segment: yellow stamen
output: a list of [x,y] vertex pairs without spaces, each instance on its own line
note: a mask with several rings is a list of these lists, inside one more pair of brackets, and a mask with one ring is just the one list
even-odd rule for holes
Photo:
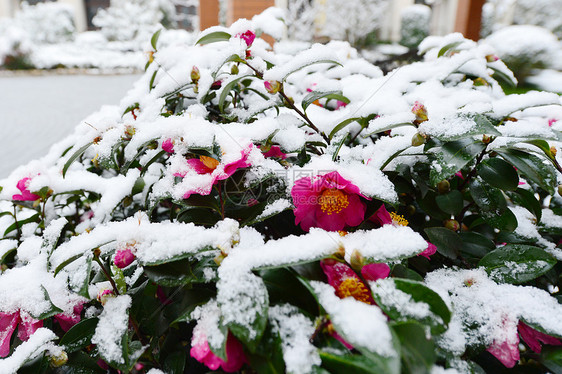
[[402,216],[397,214],[394,212],[390,212],[390,215],[392,219],[393,223],[394,223],[401,226],[406,226],[408,225],[408,221]]
[[219,165],[219,161],[211,157],[205,156],[200,156],[200,161],[208,168],[212,170],[217,169],[215,168]]
[[322,211],[327,214],[330,215],[334,213],[340,213],[344,209],[348,207],[349,203],[348,198],[341,190],[335,189],[328,189],[321,193],[319,200],[320,206]]
[[371,305],[370,292],[364,284],[359,280],[355,278],[346,278],[340,285],[336,293],[338,297],[343,298],[351,296],[357,300]]
[[348,233],[348,232],[344,230],[339,230],[338,232],[341,237],[343,237],[349,234]]

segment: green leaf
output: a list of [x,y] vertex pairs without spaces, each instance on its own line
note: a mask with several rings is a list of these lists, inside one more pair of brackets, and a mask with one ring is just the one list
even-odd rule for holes
[[192,271],[192,265],[190,259],[183,259],[178,261],[170,262],[154,266],[144,266],[144,271],[147,277],[157,284],[169,287],[181,286],[200,281]]
[[351,101],[343,95],[341,91],[328,91],[324,92],[318,91],[312,91],[306,96],[304,98],[301,105],[304,111],[314,102],[322,98],[332,99],[341,101],[347,104]]
[[232,35],[228,33],[223,31],[216,31],[218,32],[213,32],[205,35],[199,39],[196,43],[196,45],[199,44],[209,44],[222,41],[226,41],[230,40],[231,36]]
[[517,168],[520,173],[533,182],[537,184],[552,195],[554,194],[557,181],[556,177],[556,173],[551,163],[545,164],[544,160],[536,156],[520,150],[514,149],[499,148],[495,150],[500,156]]
[[227,97],[235,85],[237,85],[240,80],[253,77],[253,76],[249,74],[237,78],[231,81],[225,85],[221,92],[218,105],[221,112],[224,113],[224,104]]
[[49,307],[48,310],[37,316],[35,315],[31,315],[35,318],[41,320],[51,317],[55,315],[63,312],[64,311],[53,304],[48,293],[48,292],[45,287],[41,285],[41,288],[43,292],[45,300],[49,303]]
[[320,60],[316,60],[310,61],[290,71],[282,78],[282,82],[284,82],[287,78],[290,75],[306,67],[316,64],[324,63],[328,63],[336,65],[343,66],[338,62],[334,60],[327,59],[324,59]]
[[162,30],[163,29],[160,29],[154,33],[151,38],[151,45],[156,52],[157,49],[157,44],[160,34]]
[[518,188],[513,192],[509,192],[507,193],[511,200],[516,204],[522,206],[535,215],[537,222],[540,222],[542,215],[542,209],[541,205],[534,195],[535,194],[531,191],[520,188]]
[[432,185],[435,185],[441,181],[448,178],[453,175],[474,159],[479,154],[485,149],[486,145],[480,141],[469,138],[455,141],[448,142],[439,147],[430,148],[432,149],[428,152],[433,154],[434,160],[431,165],[430,174],[430,181]]
[[452,259],[456,259],[462,248],[462,242],[458,234],[446,228],[442,227],[433,227],[424,229],[425,232],[428,236],[431,243],[432,243],[437,247],[437,251],[444,256]]
[[493,78],[501,84],[502,83],[506,86],[510,88],[513,88],[517,86],[517,82],[515,81],[513,77],[511,77],[502,71],[494,67],[490,66],[487,67],[493,70],[492,78]]
[[459,234],[462,241],[462,247],[461,252],[465,255],[475,258],[479,259],[485,256],[489,252],[496,248],[495,244],[489,239],[482,235],[476,232],[462,232]]
[[151,91],[154,87],[154,82],[158,72],[158,70],[155,70],[153,73],[149,82],[149,91]]
[[392,320],[401,322],[408,321],[415,321],[431,327],[432,333],[437,334],[443,333],[446,330],[451,318],[451,312],[438,294],[420,282],[408,279],[393,278],[392,280],[397,290],[404,292],[411,297],[412,302],[427,304],[432,314],[421,318],[414,315],[408,315],[401,304],[396,304],[394,299],[389,295],[385,295],[386,290],[378,286],[376,282],[373,285],[373,297],[379,306]]
[[62,172],[63,178],[64,178],[68,169],[74,161],[75,161],[82,156],[87,149],[94,143],[90,142],[83,146],[79,149],[68,159],[63,168]]
[[426,338],[426,334],[424,329],[420,324],[409,322],[411,323],[401,323],[392,327],[399,338],[401,345],[402,372],[412,374],[429,374],[437,358],[435,345],[433,341]]
[[167,356],[164,362],[163,368],[166,373],[175,374],[182,374],[184,373],[187,357],[186,351],[176,351],[172,353]]
[[478,206],[485,222],[494,227],[502,230],[513,231],[517,228],[517,220],[513,213],[508,209],[506,200],[502,192],[498,189],[476,179],[475,179],[470,182],[470,193],[474,201]]
[[10,225],[5,231],[4,233],[4,237],[11,232],[20,228],[29,223],[37,223],[41,222],[40,215],[41,214],[37,213],[27,219],[19,220]]
[[463,41],[460,41],[456,42],[450,43],[446,45],[439,50],[438,55],[437,57],[441,57],[445,55],[448,51],[453,50],[458,46],[463,43]]
[[464,205],[463,202],[463,197],[461,192],[457,190],[453,190],[448,193],[443,195],[439,195],[435,198],[437,206],[443,211],[449,214],[455,215],[459,213],[462,209]]
[[459,114],[457,121],[464,121],[473,122],[472,126],[461,134],[451,136],[447,135],[443,136],[434,136],[438,139],[444,141],[452,141],[456,140],[465,139],[470,136],[487,134],[488,135],[496,136],[500,136],[501,134],[487,117],[483,115],[479,114]]
[[84,253],[80,253],[80,254],[75,255],[65,260],[56,267],[54,274],[55,276],[65,267],[69,264],[80,258],[84,255]]
[[505,191],[514,191],[518,188],[519,178],[517,172],[512,165],[500,158],[496,157],[482,161],[478,166],[477,171],[479,176],[490,185]]
[[489,253],[479,262],[479,266],[485,267],[491,278],[500,282],[516,284],[524,283],[534,279],[548,272],[558,262],[552,255],[537,247],[526,245],[508,244]]
[[319,352],[322,362],[322,367],[326,368],[331,373],[368,374],[376,374],[387,373],[381,370],[382,368],[375,366],[373,362],[366,357],[361,355],[351,354],[346,354],[340,355],[336,354],[332,351],[329,352],[320,350]]
[[329,137],[330,141],[334,136],[335,134],[344,128],[348,125],[353,122],[357,122],[363,117],[352,117],[354,118],[349,118],[341,122],[333,128],[334,129],[330,132]]
[[98,322],[98,318],[88,318],[90,319],[85,319],[70,328],[60,340],[59,345],[64,346],[67,353],[71,353],[75,351],[79,350],[91,344],[91,339],[93,336]]

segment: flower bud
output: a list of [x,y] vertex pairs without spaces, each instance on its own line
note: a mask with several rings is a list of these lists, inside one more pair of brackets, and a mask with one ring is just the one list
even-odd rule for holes
[[473,82],[475,87],[476,86],[489,86],[489,83],[484,79],[480,77],[478,78],[476,78]]
[[413,106],[411,110],[416,116],[416,118],[414,122],[417,124],[419,124],[428,120],[428,115],[427,111],[425,107],[421,102],[417,101],[416,101]]
[[460,229],[460,225],[459,222],[453,219],[449,219],[444,222],[444,227],[452,231],[457,231]]
[[353,251],[350,258],[350,264],[352,268],[353,269],[358,272],[360,272],[362,267],[364,266],[364,259],[362,255],[357,250],[353,250]]
[[246,31],[246,32],[238,34],[237,36],[239,36],[241,40],[242,40],[246,43],[247,47],[250,47],[253,43],[256,37],[255,33],[253,31],[249,30]]
[[557,191],[558,189],[558,193],[561,197],[562,195],[562,184],[558,186]]
[[265,81],[264,84],[265,88],[269,94],[275,94],[281,90],[282,84],[278,81]]
[[495,55],[491,54],[485,57],[487,62],[489,63],[494,62],[499,60],[499,57]]
[[426,140],[425,136],[424,135],[420,133],[416,133],[413,137],[411,142],[412,146],[419,146],[425,144]]
[[103,289],[98,292],[97,299],[102,305],[105,305],[107,301],[111,298],[115,297],[115,296],[112,290],[108,289]]
[[212,91],[213,90],[217,90],[220,89],[222,85],[222,81],[220,80],[216,80],[218,81],[213,82],[211,86]]
[[441,180],[443,181],[439,182],[437,186],[438,188],[439,193],[443,194],[449,192],[450,190],[450,182],[449,184],[448,180]]
[[125,136],[127,139],[131,139],[134,135],[136,132],[136,131],[135,127],[130,125],[126,125],[125,128]]
[[557,148],[553,146],[550,147],[550,151],[552,155],[552,156],[556,156],[557,154]]
[[125,268],[126,267],[132,263],[135,259],[136,258],[133,252],[131,247],[126,247],[126,248],[118,250],[117,251],[115,255],[114,262],[115,266],[116,266],[121,269]]
[[482,138],[482,142],[485,144],[489,144],[491,142],[492,138],[489,136],[484,134]]
[[148,57],[148,62],[151,63],[154,61],[154,51],[149,51],[148,53],[147,51]]
[[193,83],[197,83],[198,81],[201,77],[199,69],[195,66],[193,66],[191,73],[191,79]]
[[233,75],[237,75],[239,73],[239,69],[237,64],[234,64],[231,68],[231,74]]
[[66,364],[68,361],[68,357],[67,353],[63,350],[61,350],[58,354],[50,356],[49,359],[50,366],[53,368],[57,368],[62,366]]

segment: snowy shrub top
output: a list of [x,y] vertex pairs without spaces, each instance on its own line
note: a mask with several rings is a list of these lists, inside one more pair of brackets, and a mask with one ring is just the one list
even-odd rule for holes
[[276,9],[250,20],[239,20],[229,28],[215,27],[202,33],[197,44],[158,49],[158,32],[154,36],[146,72],[117,107],[104,107],[84,120],[69,137],[54,146],[46,157],[21,167],[2,182],[0,214],[2,272],[0,288],[0,365],[13,373],[23,364],[40,372],[48,360],[55,367],[110,367],[126,372],[172,372],[218,370],[233,372],[249,367],[258,372],[440,372],[474,372],[537,362],[548,369],[560,364],[559,284],[562,199],[554,194],[562,176],[558,154],[562,116],[559,96],[543,92],[505,96],[501,84],[514,84],[514,76],[489,46],[463,39],[459,34],[426,38],[420,46],[425,60],[384,74],[344,42],[308,45],[280,42],[271,47],[259,36],[262,31],[280,38],[284,27]]

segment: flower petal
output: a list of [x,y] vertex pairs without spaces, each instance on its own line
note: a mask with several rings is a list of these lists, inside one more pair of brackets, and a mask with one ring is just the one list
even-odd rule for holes
[[19,313],[15,312],[10,314],[0,312],[0,357],[7,357],[10,351],[10,343],[11,337],[16,328],[19,321]]

